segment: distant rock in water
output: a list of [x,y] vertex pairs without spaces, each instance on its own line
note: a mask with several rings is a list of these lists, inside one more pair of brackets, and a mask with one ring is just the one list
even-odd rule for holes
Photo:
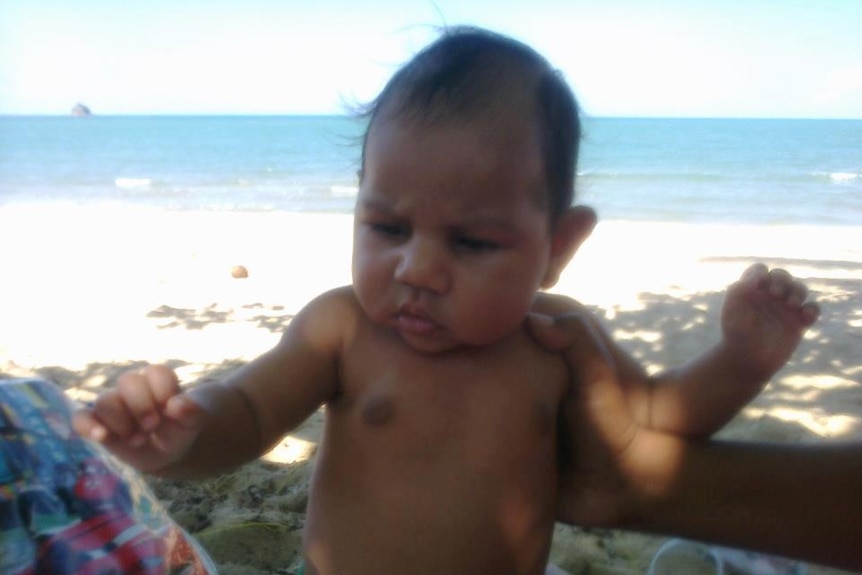
[[91,116],[92,114],[91,110],[85,105],[81,103],[78,103],[72,108],[71,113],[73,116],[82,117]]

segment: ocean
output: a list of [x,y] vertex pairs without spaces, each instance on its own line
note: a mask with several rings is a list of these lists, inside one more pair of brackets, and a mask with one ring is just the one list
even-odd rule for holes
[[[48,117],[0,116],[0,206],[44,204],[149,206],[172,210],[206,210],[350,212],[354,203],[363,123],[345,116],[180,116]],[[680,119],[585,118],[577,185],[577,202],[594,206],[603,220],[771,224],[862,225],[862,120]]]

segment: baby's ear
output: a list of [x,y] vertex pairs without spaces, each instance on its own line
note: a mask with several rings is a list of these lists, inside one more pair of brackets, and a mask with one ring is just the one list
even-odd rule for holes
[[584,241],[590,236],[597,222],[597,216],[594,210],[586,206],[576,206],[566,210],[557,220],[552,231],[551,246],[551,252],[547,270],[542,283],[542,288],[551,288],[558,280],[560,275]]

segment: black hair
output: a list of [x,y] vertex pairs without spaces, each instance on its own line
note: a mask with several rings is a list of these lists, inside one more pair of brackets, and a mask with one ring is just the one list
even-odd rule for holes
[[430,121],[469,117],[478,113],[493,114],[496,106],[506,102],[513,94],[524,93],[535,102],[532,113],[538,125],[551,215],[554,220],[572,205],[581,131],[578,105],[573,93],[561,75],[534,49],[514,39],[480,28],[459,26],[444,29],[440,37],[421,51],[395,73],[377,97],[362,112],[368,120],[362,147],[362,167],[365,161],[365,146],[370,130],[381,113],[391,116],[405,116]]

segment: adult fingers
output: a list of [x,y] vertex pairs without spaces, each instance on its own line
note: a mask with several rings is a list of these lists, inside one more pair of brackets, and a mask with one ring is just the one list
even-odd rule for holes
[[573,312],[558,316],[552,316],[534,313],[529,314],[529,324],[530,332],[539,343],[551,351],[562,351],[569,361],[570,367],[575,368],[578,372],[595,371],[597,377],[614,371],[613,359],[601,337],[588,318],[581,313]]
[[555,317],[531,315],[530,322],[530,330],[536,340],[548,349],[562,353],[569,367],[574,383],[574,391],[581,399],[588,416],[593,419],[606,421],[615,426],[622,421],[631,419],[623,394],[614,362],[603,340],[588,318],[577,312]]

